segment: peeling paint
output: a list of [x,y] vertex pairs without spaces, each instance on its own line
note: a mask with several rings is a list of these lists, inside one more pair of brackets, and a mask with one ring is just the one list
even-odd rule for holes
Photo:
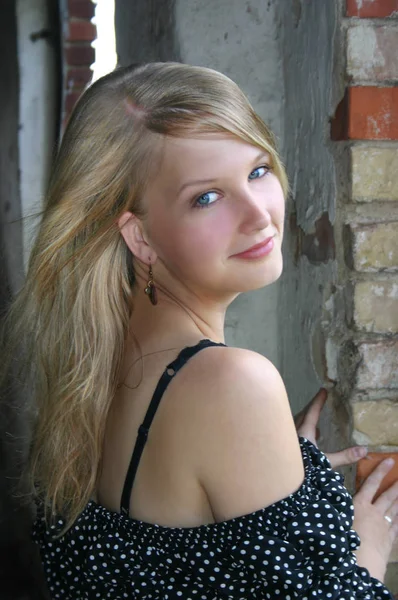
[[306,256],[311,264],[318,264],[335,259],[335,249],[334,230],[329,218],[328,213],[324,212],[315,222],[315,233],[306,233],[297,223],[296,215],[293,213],[290,219],[290,228],[292,233],[296,238],[296,262],[302,256]]

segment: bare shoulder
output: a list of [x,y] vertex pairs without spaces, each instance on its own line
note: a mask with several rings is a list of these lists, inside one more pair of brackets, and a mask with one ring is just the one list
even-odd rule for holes
[[303,464],[297,435],[284,383],[278,371],[272,363],[260,354],[245,349],[212,347],[202,351],[186,372],[190,384],[191,408],[195,414],[195,433],[191,438],[197,460],[198,477],[207,494],[215,519],[219,521],[255,511],[287,496],[299,487],[304,477]]
[[186,370],[186,375],[183,385],[189,384],[191,388],[191,393],[202,398],[210,398],[213,406],[216,399],[216,405],[220,407],[226,403],[230,405],[236,399],[238,407],[247,409],[247,401],[251,399],[254,403],[258,397],[263,405],[265,399],[288,404],[287,395],[283,381],[276,367],[265,356],[250,350],[231,347],[209,347],[199,353]]
[[276,368],[267,358],[260,354],[251,350],[227,346],[211,346],[204,349],[194,356],[194,361],[189,361],[189,375],[190,379],[201,374],[200,381],[208,381],[208,377],[203,378],[204,371],[211,379],[223,379],[223,376],[227,374],[237,380],[243,377],[251,377],[255,376],[268,378],[272,376],[280,380],[280,376]]

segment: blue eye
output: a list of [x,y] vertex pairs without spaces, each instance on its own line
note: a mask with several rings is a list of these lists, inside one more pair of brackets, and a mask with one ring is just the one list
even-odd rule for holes
[[218,194],[215,192],[206,192],[197,198],[194,205],[200,208],[205,208],[212,204],[218,200]]
[[255,169],[251,172],[249,176],[249,180],[252,180],[263,177],[266,174],[271,170],[269,166],[265,165],[264,165]]

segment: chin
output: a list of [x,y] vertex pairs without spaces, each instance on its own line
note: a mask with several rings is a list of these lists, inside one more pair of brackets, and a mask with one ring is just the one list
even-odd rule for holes
[[248,268],[247,272],[247,276],[244,282],[244,289],[241,289],[242,292],[250,291],[263,288],[277,281],[281,276],[283,269],[283,261],[281,256],[276,260],[263,264],[261,269],[257,268],[251,274]]
[[253,277],[248,279],[247,284],[253,283],[252,284],[249,289],[254,290],[258,290],[277,281],[282,274],[283,268],[283,263],[282,254],[275,258],[277,259],[267,262],[261,270],[260,267],[257,273],[253,273]]
[[280,277],[282,272],[282,270],[281,270],[277,273],[269,274],[268,278],[263,278],[262,282],[259,282],[258,285],[255,285],[249,289],[254,290],[261,289],[276,282]]

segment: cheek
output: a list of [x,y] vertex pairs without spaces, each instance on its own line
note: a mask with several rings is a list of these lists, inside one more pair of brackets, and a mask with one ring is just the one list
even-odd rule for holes
[[186,263],[192,266],[196,263],[204,264],[216,257],[227,256],[231,241],[231,233],[234,227],[232,216],[219,205],[213,208],[205,209],[192,209],[192,213],[187,216],[180,217],[177,221],[166,217],[160,221],[163,225],[153,230],[153,237],[159,247],[159,255],[165,260],[182,265]]
[[222,250],[227,251],[230,244],[232,234],[236,225],[231,215],[227,209],[226,203],[222,204],[221,203],[209,209],[197,209],[199,214],[189,222],[186,223],[183,236],[186,244],[191,248],[205,256],[209,255],[213,255],[216,250],[222,254]]

